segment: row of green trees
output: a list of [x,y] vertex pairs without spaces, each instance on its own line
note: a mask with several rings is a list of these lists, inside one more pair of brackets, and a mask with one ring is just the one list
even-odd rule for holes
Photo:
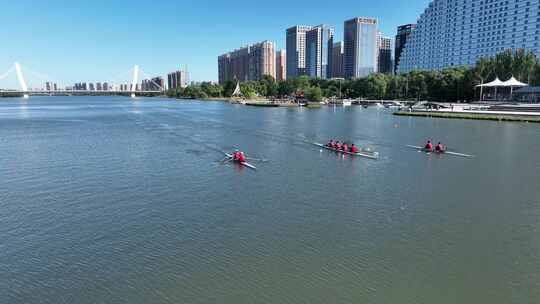
[[[476,85],[488,82],[498,77],[504,81],[514,75],[519,81],[540,85],[540,62],[534,53],[520,49],[515,51],[506,50],[491,58],[481,58],[473,68],[463,66],[447,68],[439,71],[415,71],[405,74],[396,75],[374,74],[366,77],[351,80],[310,78],[305,76],[278,82],[270,76],[265,76],[259,81],[249,81],[240,83],[240,89],[244,97],[251,98],[258,96],[269,98],[303,97],[312,101],[319,101],[325,98],[339,97],[354,99],[360,98],[373,99],[427,100],[450,102],[479,100],[479,91],[475,89]],[[236,81],[229,81],[222,85],[207,82],[182,88],[171,90],[167,93],[170,97],[191,98],[201,99],[211,97],[230,97],[233,93],[236,86]]]

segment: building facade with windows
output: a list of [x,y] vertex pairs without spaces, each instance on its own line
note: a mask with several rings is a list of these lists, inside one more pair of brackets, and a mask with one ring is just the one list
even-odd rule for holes
[[378,73],[389,74],[393,74],[392,41],[391,37],[385,37],[380,35],[378,39]]
[[276,62],[275,66],[276,70],[276,78],[275,76],[276,81],[281,81],[286,80],[286,52],[285,50],[281,50],[277,52],[276,53]]
[[187,77],[187,71],[185,70],[180,70],[169,73],[167,76],[167,83],[168,89],[182,88],[186,87],[188,82]]
[[306,33],[314,28],[312,26],[299,25],[286,29],[286,53],[287,57],[286,63],[287,73],[286,78],[294,78],[306,74]]
[[332,51],[333,47],[334,29],[332,26],[324,25],[320,25],[314,27],[306,33],[306,74],[311,77],[327,79],[331,77]]
[[222,84],[229,80],[242,81],[257,81],[262,79],[263,75],[268,75],[275,78],[276,68],[275,70],[276,59],[274,42],[264,41],[263,42],[250,45],[246,47],[238,49],[218,57],[218,71],[219,83]]
[[532,51],[540,56],[540,2],[536,0],[433,0],[419,17],[416,28],[412,30],[399,59],[397,66],[398,73],[405,73],[414,70],[436,70],[453,66],[468,65],[472,67],[480,57],[491,57],[505,49],[516,49],[521,48]]
[[398,66],[403,49],[412,31],[416,26],[416,24],[407,24],[399,26],[398,25],[397,32],[395,39],[394,60],[394,73],[397,73],[397,66]]
[[377,19],[357,17],[344,22],[344,76],[349,79],[354,78],[364,77],[377,72],[378,44],[377,40],[378,36],[378,24]]
[[344,77],[343,70],[343,42],[338,42],[333,44],[332,53],[331,74],[331,78],[342,78]]

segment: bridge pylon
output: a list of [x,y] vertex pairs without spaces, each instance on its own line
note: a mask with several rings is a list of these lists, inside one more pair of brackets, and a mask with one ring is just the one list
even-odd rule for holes
[[17,76],[19,83],[23,92],[23,98],[27,99],[28,97],[29,99],[28,88],[26,82],[22,73],[22,70],[19,63],[17,62],[14,63]]
[[136,97],[135,94],[137,83],[138,81],[139,67],[140,66],[136,65],[134,67],[133,75],[133,79],[131,87],[131,98],[135,98]]

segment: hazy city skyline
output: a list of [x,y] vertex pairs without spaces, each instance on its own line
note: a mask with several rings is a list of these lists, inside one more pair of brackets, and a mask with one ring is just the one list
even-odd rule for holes
[[[326,2],[318,1],[272,2],[274,9],[270,10],[253,6],[247,1],[239,1],[234,7],[225,3],[198,3],[182,4],[167,0],[160,5],[168,9],[142,9],[144,2],[114,3],[98,1],[90,4],[59,1],[40,3],[21,1],[7,4],[0,14],[5,23],[14,25],[3,27],[0,32],[5,39],[13,42],[0,50],[0,71],[8,70],[14,61],[20,61],[22,65],[49,76],[60,82],[72,83],[76,81],[94,82],[107,80],[130,69],[135,64],[140,65],[149,76],[164,75],[185,65],[189,65],[190,81],[218,81],[216,57],[240,46],[268,40],[276,43],[276,50],[285,49],[285,29],[298,24],[328,24],[334,26],[336,41],[341,41],[343,37],[343,21],[358,16],[378,18],[381,32],[390,37],[394,36],[398,25],[415,22],[430,1],[426,0],[406,1],[380,1],[376,3],[367,3],[347,0],[332,6]],[[29,38],[23,43],[19,43],[21,37]],[[233,17],[240,14],[242,18]]]

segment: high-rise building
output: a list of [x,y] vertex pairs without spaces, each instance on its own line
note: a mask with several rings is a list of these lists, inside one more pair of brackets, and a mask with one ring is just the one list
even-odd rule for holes
[[334,29],[333,27],[326,25],[319,25],[306,32],[306,53],[305,57],[306,73],[309,77],[326,78],[331,78],[331,64],[333,43]]
[[103,88],[102,86],[103,91],[108,91],[109,90],[109,86],[107,82],[104,82],[103,84]]
[[377,72],[377,62],[378,52],[377,45],[378,23],[376,19],[370,18],[364,18],[359,17],[345,21],[344,26],[344,76],[347,78],[354,78],[363,77],[373,73]]
[[389,37],[385,37],[379,34],[378,43],[378,73],[389,74],[393,74],[392,46],[392,39]]
[[264,42],[253,44],[248,46],[220,56],[218,58],[218,65],[219,83],[223,84],[225,82],[229,80],[246,81],[252,80],[257,81],[262,79],[263,75],[269,75],[275,78],[276,71],[275,66],[276,60],[274,43],[269,41],[262,41]]
[[397,72],[402,73],[414,70],[437,70],[448,67],[463,65],[473,66],[479,58],[492,56],[506,49],[515,49],[522,48],[540,55],[540,22],[538,1],[506,0],[469,0],[465,1],[433,0],[419,17],[416,28],[412,32],[401,55]]
[[218,57],[218,82],[221,84],[225,83],[228,80],[234,79],[235,78],[233,74],[231,69],[232,69],[231,55],[229,52]]
[[89,85],[88,90],[92,91],[96,90],[95,89],[94,83],[89,83]]
[[46,82],[46,91],[51,91],[51,83],[50,82]]
[[181,87],[183,88],[187,87],[188,83],[188,79],[189,75],[188,76],[187,68],[183,70],[176,71],[176,75],[177,87]]
[[98,82],[96,84],[96,89],[97,91],[101,91],[102,89],[102,83]]
[[410,36],[411,32],[415,29],[416,25],[417,24],[407,24],[399,26],[398,26],[397,30],[397,34],[395,38],[394,64],[394,73],[397,73],[397,69],[403,49],[406,43]]
[[342,78],[344,77],[343,68],[343,42],[338,42],[333,44],[332,51],[331,75],[332,78]]
[[286,63],[287,73],[286,78],[294,78],[306,74],[306,33],[312,29],[312,27],[303,25],[297,25],[286,30],[286,52],[287,58]]
[[177,87],[176,72],[172,72],[167,75],[167,81],[168,79],[167,85],[168,83],[168,89],[175,89]]
[[249,61],[249,46],[247,47],[241,48],[220,56],[218,58],[219,82],[222,84],[229,80],[244,81],[248,81]]
[[157,77],[152,78],[151,83],[151,87],[150,85],[151,90],[159,91],[160,90],[164,90],[165,86],[164,78],[159,76]]
[[168,88],[170,89],[174,89],[179,87],[183,88],[187,86],[187,71],[183,70],[179,70],[169,73],[167,76],[167,80]]
[[276,53],[276,62],[275,66],[276,70],[276,81],[281,81],[286,80],[286,52],[285,50],[281,50]]
[[272,76],[275,80],[275,47],[273,42],[266,41],[259,43],[255,44],[250,47],[249,64],[249,80],[254,80],[256,81],[261,80],[263,75],[267,75]]

